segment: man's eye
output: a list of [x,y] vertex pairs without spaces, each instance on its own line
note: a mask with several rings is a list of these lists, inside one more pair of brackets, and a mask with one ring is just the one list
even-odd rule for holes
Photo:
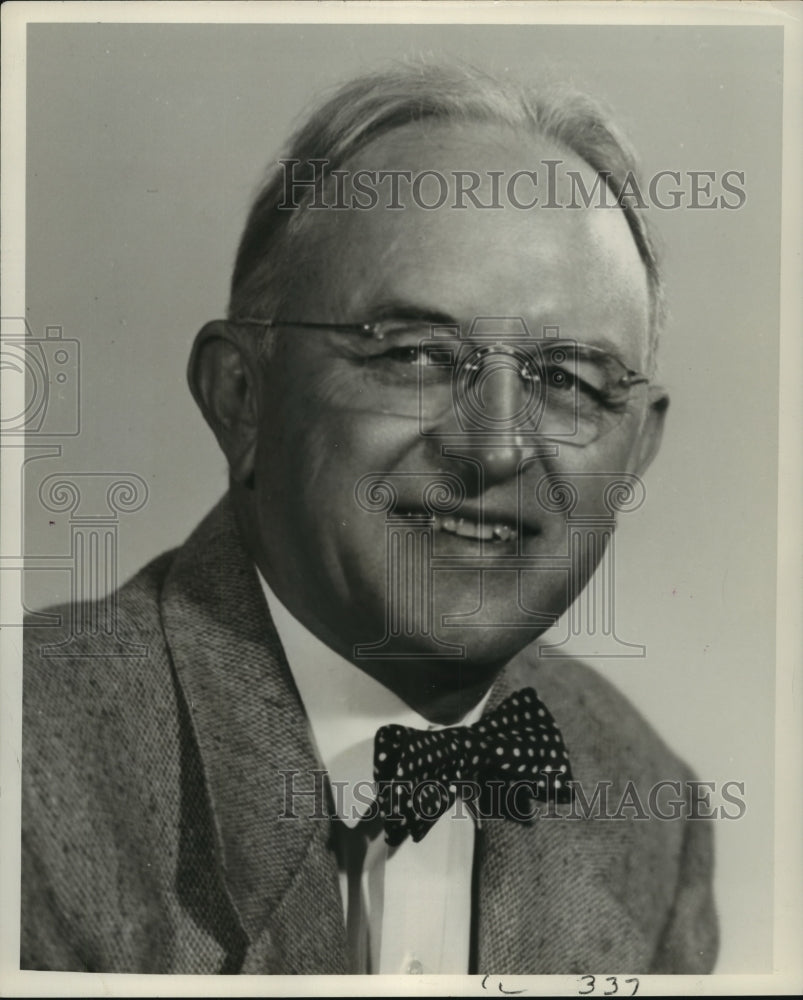
[[419,344],[412,345],[399,345],[386,350],[378,355],[374,356],[377,360],[394,362],[406,365],[417,365],[421,363],[423,355]]
[[574,390],[576,381],[573,374],[559,367],[549,368],[547,375],[547,379],[548,385],[552,388],[565,391]]
[[560,399],[571,400],[573,404],[584,408],[587,406],[602,407],[613,410],[618,408],[623,400],[617,398],[617,394],[610,391],[607,381],[595,369],[588,370],[582,366],[578,366],[578,370],[574,371],[557,366],[547,368],[547,382],[550,398],[555,402]]
[[605,372],[598,366],[579,359],[576,364],[570,366],[556,365],[547,366],[547,382],[550,387],[557,390],[588,394],[601,401],[608,397],[610,389],[610,380]]
[[389,345],[378,351],[374,350],[362,356],[361,363],[367,374],[381,382],[390,385],[416,385],[420,375],[428,377],[430,373],[426,366],[426,359],[420,344],[417,340],[415,343],[405,343]]
[[547,367],[546,377],[547,385],[552,391],[593,394],[599,391],[591,381],[585,379],[574,371],[558,366]]

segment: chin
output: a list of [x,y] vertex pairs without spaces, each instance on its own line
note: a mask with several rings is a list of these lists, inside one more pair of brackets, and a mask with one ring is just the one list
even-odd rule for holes
[[[408,592],[400,591],[391,608],[385,599],[377,602],[377,594],[385,592],[388,577],[375,575],[375,591],[362,590],[361,598],[352,602],[351,613],[356,603],[362,612],[350,630],[350,651],[355,662],[382,661],[441,661],[443,670],[458,669],[460,664],[495,665],[506,662],[535,640],[557,621],[566,602],[566,576],[562,573],[549,580],[541,578],[536,586],[520,586],[520,574],[508,571],[485,573],[482,584],[477,571],[450,571],[435,574],[430,593],[414,588]],[[344,617],[330,627],[343,626]]]
[[542,628],[513,628],[499,626],[499,627],[472,628],[458,627],[445,629],[440,633],[447,641],[463,648],[463,654],[455,663],[462,663],[477,669],[499,669],[526,647],[536,640],[546,630]]
[[403,622],[398,630],[387,631],[381,640],[368,643],[356,643],[354,647],[354,662],[389,663],[395,661],[400,664],[420,663],[423,667],[427,664],[446,674],[463,670],[467,667],[497,669],[545,632],[545,627],[473,626],[458,625],[443,627],[424,633],[418,630],[418,622]]

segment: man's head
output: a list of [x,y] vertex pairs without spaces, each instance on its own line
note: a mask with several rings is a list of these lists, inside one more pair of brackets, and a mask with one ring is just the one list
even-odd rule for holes
[[[544,503],[544,485],[561,478],[578,486],[576,512],[600,517],[605,484],[622,472],[641,474],[658,448],[665,397],[648,383],[661,314],[661,287],[653,246],[637,209],[615,204],[634,161],[600,111],[584,98],[560,93],[543,100],[469,71],[420,68],[357,81],[336,94],[299,133],[285,160],[270,176],[251,213],[236,261],[228,321],[207,325],[199,336],[189,370],[194,392],[228,459],[240,524],[256,561],[280,600],[320,638],[423,709],[454,689],[481,691],[504,663],[567,608],[594,568],[568,556],[566,512]],[[382,182],[401,170],[418,180],[393,192]],[[578,203],[577,191],[593,191],[603,176],[609,196]],[[394,494],[393,503],[372,510],[377,488]],[[316,179],[317,185],[288,190],[288,179]],[[397,654],[387,659],[364,651],[373,644]],[[480,422],[462,419],[473,407]],[[376,204],[365,191],[376,184]]]

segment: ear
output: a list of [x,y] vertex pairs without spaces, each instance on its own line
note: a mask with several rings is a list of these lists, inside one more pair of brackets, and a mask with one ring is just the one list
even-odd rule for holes
[[662,438],[666,412],[669,406],[670,400],[668,393],[659,386],[649,386],[649,392],[648,411],[635,450],[633,466],[637,475],[643,475],[651,464],[659,449]]
[[191,392],[227,459],[232,478],[243,485],[250,485],[253,478],[258,426],[257,374],[255,359],[240,341],[226,322],[218,320],[206,324],[196,336],[188,365],[187,376]]

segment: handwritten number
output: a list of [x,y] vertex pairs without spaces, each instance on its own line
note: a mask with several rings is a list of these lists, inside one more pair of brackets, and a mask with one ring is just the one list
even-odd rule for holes
[[[503,987],[501,979],[497,982],[497,985],[499,992],[504,995],[518,995],[526,992],[526,989],[507,989]],[[482,980],[482,989],[486,990],[488,989],[487,982],[490,977],[490,974],[485,974]]]
[[[579,977],[587,988],[578,990],[578,995],[585,996],[593,994],[596,989],[596,977],[589,974]],[[605,980],[612,988],[603,992],[603,996],[614,996],[619,992],[618,976],[608,976]],[[523,989],[506,989],[500,978],[497,982],[497,990],[504,995],[517,995],[527,992]],[[636,996],[641,981],[635,977],[631,977],[624,980],[624,984],[632,986],[631,997]],[[482,988],[487,991],[490,974],[485,974],[482,980]]]

